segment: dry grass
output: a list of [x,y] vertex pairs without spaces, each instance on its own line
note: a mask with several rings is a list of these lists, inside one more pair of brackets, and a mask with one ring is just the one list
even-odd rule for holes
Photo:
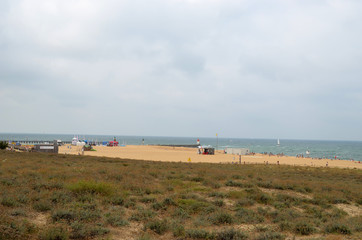
[[0,150],[0,239],[181,239],[195,239],[200,238],[219,239],[305,239],[305,234],[312,239],[326,239],[332,237],[354,239],[362,239],[362,218],[361,214],[362,194],[362,171],[357,169],[339,169],[262,165],[245,165],[154,162],[112,158],[30,153],[15,153]]

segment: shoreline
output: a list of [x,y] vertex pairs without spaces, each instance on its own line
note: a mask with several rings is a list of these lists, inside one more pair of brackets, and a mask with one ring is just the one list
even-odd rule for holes
[[115,147],[97,146],[92,147],[97,151],[82,151],[80,146],[63,145],[59,147],[59,154],[67,154],[91,156],[102,157],[107,157],[128,159],[154,161],[175,162],[208,163],[243,164],[264,164],[300,166],[342,168],[351,168],[362,169],[362,165],[359,161],[326,159],[305,158],[290,156],[266,155],[262,154],[248,155],[238,155],[226,154],[221,150],[215,151],[215,155],[201,155],[197,153],[197,149],[193,148],[146,145],[131,145]]

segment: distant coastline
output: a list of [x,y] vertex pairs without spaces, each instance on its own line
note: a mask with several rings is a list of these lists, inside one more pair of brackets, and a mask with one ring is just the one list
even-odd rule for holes
[[[207,138],[199,137],[201,145],[210,145],[217,148],[218,150],[222,150],[228,147],[237,147],[248,148],[251,152],[262,153],[269,153],[278,154],[282,153],[289,156],[305,155],[309,150],[311,158],[336,159],[362,161],[362,141],[349,141],[327,140],[294,140],[280,139],[280,146],[277,146],[277,139],[255,139],[233,138]],[[119,142],[128,145],[191,145],[196,144],[198,137],[186,137],[142,136],[99,135],[85,135],[78,135],[80,139],[84,139],[102,142],[103,141],[109,141],[116,137]],[[0,133],[0,140],[10,141],[29,140],[36,140],[51,141],[55,140],[70,141],[75,136],[71,134],[31,134],[27,133],[23,134],[19,133]]]

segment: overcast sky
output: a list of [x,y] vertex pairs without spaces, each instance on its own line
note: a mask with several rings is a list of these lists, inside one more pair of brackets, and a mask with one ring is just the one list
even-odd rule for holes
[[116,135],[214,137],[217,132],[220,137],[349,140],[362,140],[362,1],[358,0],[243,0],[83,0],[75,1],[53,0],[0,0],[0,132],[25,133],[105,134]]

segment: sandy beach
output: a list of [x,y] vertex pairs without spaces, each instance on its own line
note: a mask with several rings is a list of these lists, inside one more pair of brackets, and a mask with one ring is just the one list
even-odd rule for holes
[[[114,147],[98,146],[92,147],[97,151],[84,151],[84,155],[89,156],[99,156],[129,159],[143,160],[176,162],[207,163],[239,163],[240,161],[238,155],[224,154],[223,151],[218,151],[213,155],[199,155],[196,148],[169,147],[161,146],[135,145],[128,145],[124,147]],[[355,168],[362,169],[362,163],[356,161],[321,159],[304,158],[300,158],[289,156],[273,156],[258,154],[253,155],[246,155],[241,156],[241,164],[276,164],[285,165],[305,166],[322,167]],[[59,154],[82,154],[81,147],[65,145],[59,148]]]

